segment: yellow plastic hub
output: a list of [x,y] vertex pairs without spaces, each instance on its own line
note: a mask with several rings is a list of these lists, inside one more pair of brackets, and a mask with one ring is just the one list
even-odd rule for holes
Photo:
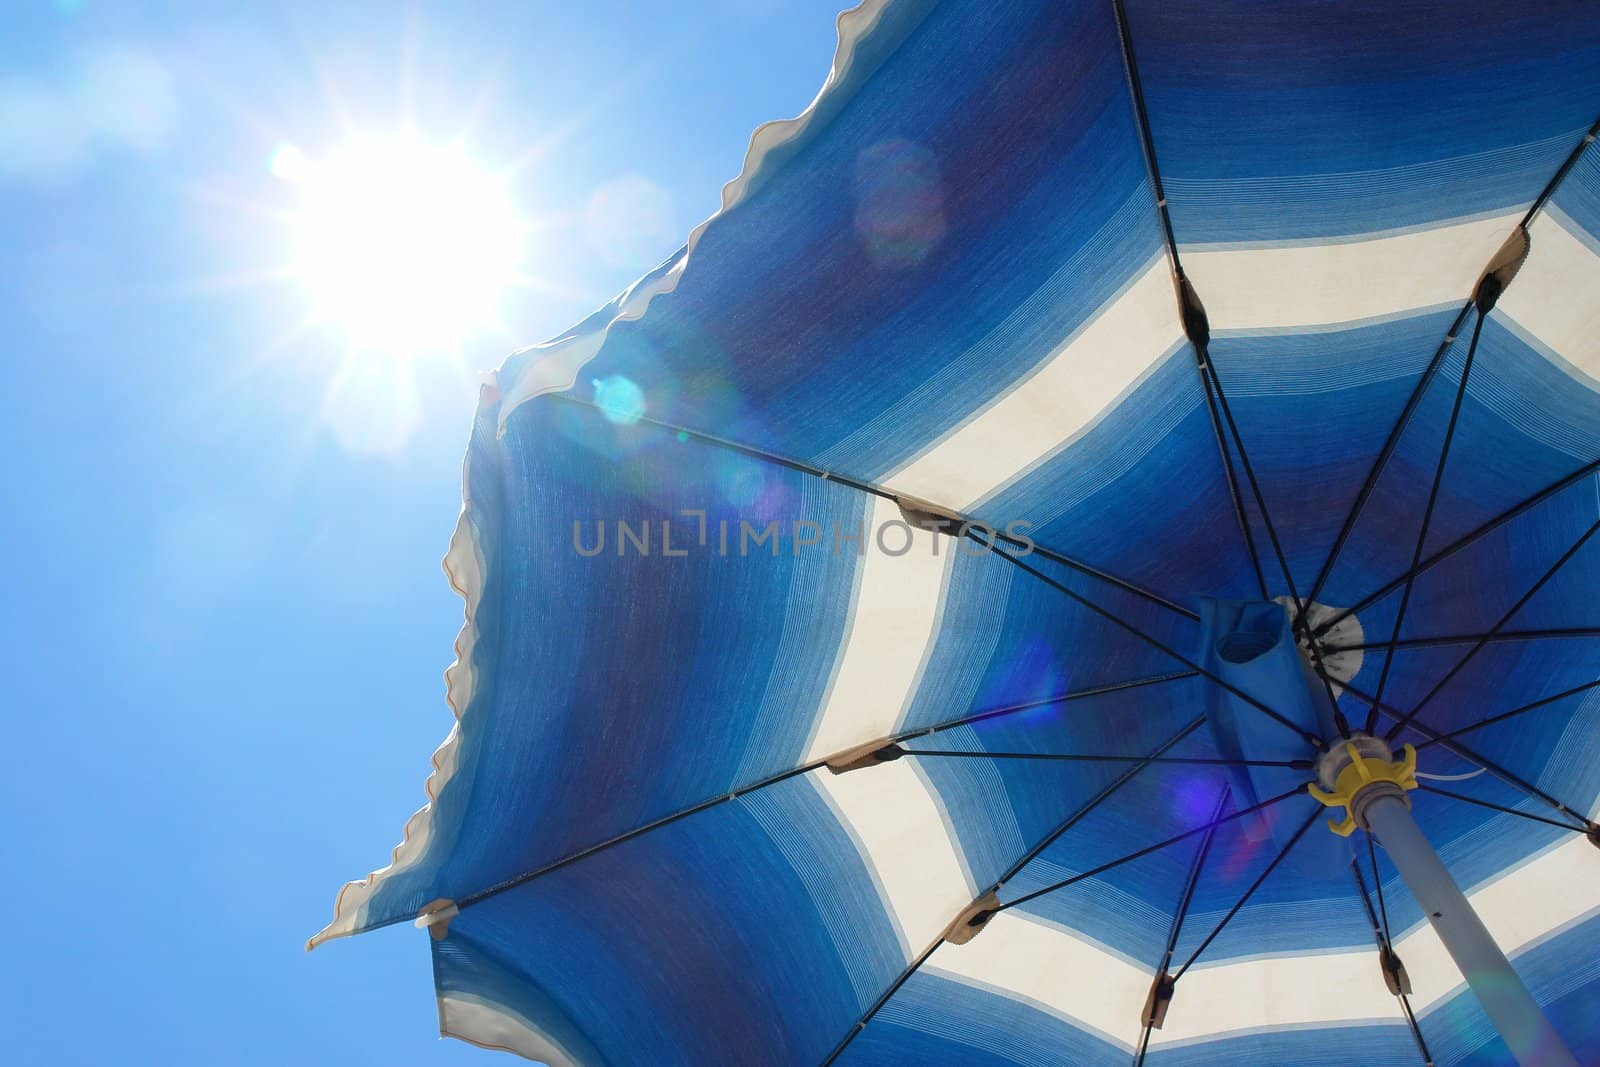
[[1387,786],[1404,791],[1417,790],[1415,748],[1410,744],[1404,745],[1402,758],[1397,761],[1362,755],[1354,743],[1347,740],[1344,747],[1351,761],[1337,774],[1332,792],[1325,791],[1314,784],[1308,784],[1307,789],[1311,796],[1325,806],[1346,808],[1345,816],[1341,821],[1328,820],[1329,828],[1338,836],[1349,836],[1359,825],[1354,811],[1358,795],[1374,786]]

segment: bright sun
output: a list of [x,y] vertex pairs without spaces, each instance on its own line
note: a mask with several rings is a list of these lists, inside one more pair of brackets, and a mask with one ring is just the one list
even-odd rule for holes
[[313,295],[319,318],[342,327],[355,347],[403,357],[452,349],[472,334],[495,326],[502,294],[513,284],[526,225],[513,208],[499,180],[475,168],[461,152],[403,139],[355,144],[322,160],[313,160],[291,147],[281,148],[272,160],[274,174],[301,187],[301,201],[295,217],[294,273]]

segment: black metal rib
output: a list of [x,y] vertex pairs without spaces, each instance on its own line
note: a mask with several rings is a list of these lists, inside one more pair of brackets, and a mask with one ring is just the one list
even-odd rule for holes
[[904,969],[853,1025],[851,1029],[834,1047],[823,1061],[821,1067],[830,1067],[876,1014],[944,942],[945,938],[942,934],[933,942],[910,964]]
[[1237,914],[1310,828],[1319,816],[1320,811],[1313,811],[1305,821],[1218,924],[1173,976],[1174,983],[1180,979]]
[[[1249,694],[1237,688],[1148,633],[1040,571],[1010,552],[996,549],[996,554],[1059,591],[1077,603],[1168,655],[1199,675],[1214,683],[1287,728],[1320,751],[1327,747],[1324,741]],[[969,531],[968,536],[982,544],[988,544]]]
[[[1446,355],[1472,306],[1469,299],[1462,307],[1446,332],[1446,336],[1421,374],[1349,509],[1327,557],[1312,586],[1297,623],[1303,626],[1305,613],[1323,590],[1369,498],[1404,434],[1416,410],[1442,365]],[[1323,632],[1342,616],[1336,615],[1316,628],[1317,635]]]
[[1351,864],[1351,869],[1359,891],[1360,898],[1367,916],[1375,938],[1375,941],[1381,952],[1389,949],[1388,939],[1380,926],[1378,917],[1373,907],[1371,899],[1368,893],[1358,860],[1352,859]]
[[1205,369],[1210,356],[1191,343],[1195,351],[1197,372],[1203,387],[1208,413],[1214,436],[1222,461],[1234,514],[1246,545],[1261,600],[1270,598],[1259,554],[1247,512],[1240,492],[1231,452],[1221,425],[1211,377]]
[[[702,443],[841,485],[883,499],[899,503],[899,495],[885,488],[748,445],[642,414],[636,419],[637,423],[684,436]],[[1199,621],[1198,613],[1170,599],[1059,551],[1030,540],[1031,551],[1035,553],[1193,621]],[[547,394],[547,399],[570,404],[598,413],[602,410],[598,405],[567,393]],[[972,523],[992,530],[996,538],[1018,548],[1025,544],[1022,540],[977,519],[970,519]]]
[[1390,942],[1389,925],[1380,870],[1379,870],[1375,840],[1372,833],[1364,833],[1373,870],[1374,886],[1377,899],[1385,940]]
[[[1191,904],[1198,880],[1213,842],[1217,826],[1229,799],[1230,789],[1225,785],[1219,793],[1217,805],[1213,812],[1212,819],[1193,860],[1171,924],[1163,955],[1155,973],[1158,977],[1165,974],[1171,962],[1184,920]],[[1145,1024],[1134,1067],[1142,1067],[1147,1051],[1153,1028],[1153,1022]]]
[[[1418,719],[1411,722],[1409,728],[1461,758],[1485,770],[1495,777],[1524,793],[1541,801],[1553,809],[1592,829],[1587,817],[1550,794],[1474,750],[1445,735]],[[1381,714],[1396,721],[1405,714],[1388,704],[1378,704]],[[1346,682],[1345,690],[1360,699],[1372,703],[1373,697]]]
[[[1381,920],[1374,910],[1358,860],[1352,859],[1351,868],[1363,906],[1373,931],[1383,965],[1387,968],[1387,964],[1394,954],[1385,910]],[[1425,1067],[1434,1067],[1434,1062],[1411,1007],[1407,994],[1400,992],[1397,996]],[[1381,901],[1381,884],[1379,880],[1375,851],[1372,856],[1374,875]],[[1367,834],[1369,852],[1372,848],[1371,836]]]
[[1055,704],[1072,702],[1097,696],[1105,695],[1199,676],[1195,671],[1182,671],[1082,689],[1028,701],[987,709],[928,727],[905,731],[887,738],[885,744],[894,744],[937,734],[953,729]]
[[1129,755],[1038,753],[1000,751],[903,749],[903,755],[911,756],[1010,760],[1030,760],[1072,762],[1150,762],[1172,764],[1241,767],[1272,767],[1307,770],[1314,766],[1311,760],[1274,760],[1183,757],[1165,757],[1153,760],[1148,757]]
[[1314,671],[1324,687],[1334,721],[1342,736],[1350,737],[1350,730],[1333,687],[1333,681],[1323,661],[1318,641],[1304,626],[1304,615],[1310,603],[1299,596],[1290,568],[1270,516],[1264,496],[1254,472],[1221,382],[1219,373],[1207,350],[1205,354],[1205,362],[1242,465],[1295,608],[1295,631],[1305,633]]
[[1230,790],[1225,784],[1218,797],[1218,801],[1209,824],[1194,858],[1171,926],[1160,965],[1156,973],[1164,973],[1172,959],[1185,917],[1190,906],[1202,871],[1225,809],[1230,797]]
[[[1199,716],[1158,747],[1145,762],[1125,772],[1069,816],[1049,834],[1031,848],[989,887],[978,899],[996,892],[1018,872],[1073,826],[1111,796],[1155,759],[1179,743],[1201,725],[1205,716]],[[869,1007],[823,1061],[822,1067],[833,1064],[882,1007],[946,940],[942,932],[890,985]]]
[[[1184,274],[1169,213],[1147,109],[1123,0],[1113,0],[1113,8],[1126,80],[1130,91],[1144,159],[1162,229],[1165,246],[1174,278],[1183,280]],[[1222,429],[1210,380],[1205,371],[1205,361],[1198,346],[1194,346],[1197,369],[1204,392],[1209,419],[1223,465],[1233,509],[1255,574],[1262,600],[1269,598],[1258,551],[1240,491],[1230,451]]]
[[1312,782],[1304,782],[1291,789],[1266,800],[1231,813],[1212,822],[1191,829],[1081,873],[1031,892],[1001,904],[999,910],[1003,911],[1029,902],[1040,897],[1102,874],[1110,870],[1205,832],[1223,824],[1236,820],[1296,796],[1306,796],[1306,787]]
[[1324,634],[1346,618],[1363,610],[1390,594],[1409,578],[1422,574],[1553,496],[1600,471],[1600,459],[1584,465],[1495,516],[1430,556],[1412,571],[1397,577],[1348,606],[1340,609],[1313,627],[1316,635]]
[[1176,269],[1177,263],[1176,244],[1154,146],[1154,142],[1123,0],[1113,0],[1113,8],[1125,74],[1129,87],[1147,170],[1152,186],[1166,246]]
[[824,761],[818,760],[767,777],[749,785],[703,801],[548,863],[532,871],[507,880],[458,900],[456,905],[462,909],[555,871],[579,860],[607,850],[634,838],[725,802],[813,770],[823,765]]
[[1424,1067],[1435,1067],[1435,1062],[1432,1057],[1421,1031],[1420,1026],[1410,1003],[1408,996],[1400,996],[1399,999],[1410,1030],[1423,1060]]
[[[1414,574],[1423,554],[1467,389],[1486,314],[1480,311],[1476,320],[1462,370],[1417,536],[1408,574]],[[1408,577],[1404,584],[1400,602],[1391,630],[1389,647],[1384,650],[1383,662],[1376,690],[1376,701],[1382,700],[1393,663],[1393,644],[1399,640],[1414,586],[1414,577]],[[1375,706],[1369,710],[1364,729],[1370,735],[1376,730],[1378,714]]]
[[1325,651],[1332,653],[1369,650],[1385,648],[1402,649],[1468,644],[1480,641],[1491,643],[1504,643],[1546,640],[1591,638],[1600,637],[1600,628],[1554,628],[1542,629],[1451,635],[1444,635],[1408,638],[1392,641],[1380,641],[1324,646]]
[[1525,704],[1482,720],[1423,741],[1414,746],[1416,750],[1420,751],[1434,744],[1489,726],[1554,703],[1581,692],[1600,686],[1600,680],[1594,680],[1541,699]]
[[[1347,515],[1328,557],[1307,599],[1308,606],[1321,592],[1362,510],[1395,449],[1420,400],[1440,367],[1445,353],[1454,340],[1474,302],[1470,298],[1463,306],[1447,331],[1447,335],[1416,385]],[[1521,220],[1519,227],[1525,231],[1600,132],[1600,118],[1597,119],[1546,183]],[[1320,635],[1348,615],[1358,611],[1397,586],[1407,576],[1403,576],[1357,606],[1344,609],[1318,625],[1315,632]],[[1456,550],[1452,548],[1438,554],[1422,570]]]
[[[1600,528],[1600,520],[1596,520],[1563,554],[1501,617],[1485,636],[1473,644],[1469,650],[1429,691],[1408,713],[1390,727],[1385,736],[1391,742],[1410,724],[1431,701],[1488,643],[1488,638],[1500,631],[1516,614],[1586,543]],[[1374,697],[1374,710],[1380,701]]]
[[1600,118],[1597,118],[1585,134],[1569,153],[1556,173],[1530,207],[1523,218],[1521,225],[1526,228],[1543,208],[1561,182],[1573,168],[1589,145],[1593,143],[1600,134]]
[[1573,832],[1586,833],[1588,828],[1572,826],[1568,823],[1526,812],[1504,805],[1472,797],[1437,787],[1425,782],[1418,782],[1418,788],[1422,791],[1435,794],[1473,805]]
[[[588,856],[601,852],[653,830],[722,803],[824,766],[828,758],[824,757],[766,777],[727,793],[712,797],[663,817],[579,850],[524,874],[497,884],[458,901],[458,907],[465,907],[543,876]],[[1195,676],[1191,671],[1130,680],[1071,692],[1036,701],[990,709],[932,726],[902,733],[886,739],[888,745],[1052,703],[1074,701]],[[410,921],[407,915],[374,925],[372,929],[402,921]]]
[[1302,603],[1297,591],[1290,567],[1270,515],[1262,489],[1256,476],[1214,361],[1211,357],[1207,345],[1201,351],[1205,369],[1209,374],[1224,418],[1236,449],[1254,501],[1288,590],[1298,612]]
[[1143,1067],[1147,1053],[1149,1044],[1154,1028],[1150,1025],[1146,1025],[1143,1030],[1141,1040],[1137,1050],[1134,1067]]
[[1004,886],[1048,847],[1146,768],[1191,734],[1204,722],[1206,716],[1200,715],[1189,723],[1136,765],[1120,775],[1079,808],[1005,871],[986,892],[995,892]]

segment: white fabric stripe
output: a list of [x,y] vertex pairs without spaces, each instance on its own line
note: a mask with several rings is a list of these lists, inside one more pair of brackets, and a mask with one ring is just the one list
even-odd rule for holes
[[884,479],[888,488],[959,509],[969,508],[1061,447],[1089,425],[1183,337],[1167,260],[1162,256],[1069,337],[1024,378],[948,436]]
[[486,1049],[509,1051],[531,1060],[543,1062],[550,1067],[580,1067],[578,1061],[547,1036],[529,1026],[524,1020],[502,1007],[481,999],[457,993],[437,997],[441,1036],[452,1037]]
[[[1370,945],[1355,951],[1196,964],[1180,983],[1163,1029],[1152,1034],[1152,1047],[1212,1039],[1230,1033],[1274,1027],[1397,1021],[1399,1008],[1384,986]],[[967,946],[943,946],[928,965],[952,977],[1047,1006],[1051,1010],[1126,1046],[1138,1039],[1140,1013],[1154,969],[1136,965],[1100,945],[1044,921],[1004,911]],[[1600,909],[1590,887],[1600,882],[1600,856],[1585,839],[1577,836],[1468,895],[1497,941],[1513,955]],[[1416,989],[1413,1005],[1420,1012],[1440,1006],[1466,987],[1433,930],[1424,921],[1395,941]]]
[[[1055,452],[1101,415],[1183,337],[1167,262],[1159,258],[1025,377],[950,434],[883,479],[891,489],[960,509],[969,509]],[[1416,231],[1335,242],[1238,249],[1193,248],[1182,252],[1185,267],[1216,330],[1299,329],[1368,320],[1466,301],[1480,273],[1519,222],[1520,214],[1505,214]],[[1577,316],[1591,310],[1574,301],[1567,314]],[[1508,291],[1540,291],[1524,282]],[[1575,323],[1561,331],[1563,338],[1578,329]]]
[[[937,534],[904,524],[898,506],[891,501],[876,497],[864,533],[865,552],[856,585],[847,635],[842,645],[821,714],[813,728],[806,759],[817,759],[892,734],[916,687],[938,629],[956,543],[948,538],[936,544]],[[909,537],[910,548],[901,555],[889,555],[906,545]]]
[[1548,212],[1537,217],[1530,229],[1530,252],[1527,260],[1497,306],[1497,313],[1508,316],[1516,325],[1592,378],[1600,379],[1600,304],[1592,298],[1600,289],[1600,257]]
[[[1383,983],[1374,948],[1359,951],[1286,958],[1248,959],[1207,968],[1198,964],[1181,978],[1163,1028],[1152,1034],[1151,1048],[1213,1038],[1218,1034],[1276,1026],[1310,1027],[1359,1021],[1396,1021],[1402,1018],[1400,1007]],[[1133,1032],[1138,1033],[1138,1014],[1133,1015]],[[1397,946],[1410,970],[1410,958]]]
[[1213,330],[1287,328],[1342,323],[1384,316],[1400,311],[1464,303],[1488,262],[1521,220],[1517,213],[1390,236],[1332,243],[1226,250],[1180,250],[1184,267],[1205,306]]
[[896,926],[908,962],[928,946],[975,897],[935,792],[918,772],[913,758],[837,775],[819,771],[813,777],[859,849],[880,890],[886,911]]
[[975,939],[964,945],[943,944],[925,967],[946,977],[1024,996],[1082,1029],[1096,1032],[1103,1038],[1130,1050],[1135,1046],[1127,1038],[1132,1020],[1134,1037],[1139,1036],[1137,1023],[1152,979],[1152,971],[1138,967],[1096,943],[1042,920],[1014,910],[997,914]]

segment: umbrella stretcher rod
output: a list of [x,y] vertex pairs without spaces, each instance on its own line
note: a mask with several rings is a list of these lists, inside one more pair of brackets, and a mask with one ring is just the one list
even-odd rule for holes
[[1577,1062],[1412,817],[1407,791],[1417,788],[1414,749],[1407,744],[1402,760],[1394,761],[1385,741],[1363,734],[1333,748],[1319,760],[1318,775],[1322,790],[1312,786],[1312,795],[1326,805],[1348,808],[1344,821],[1329,824],[1336,834],[1347,835],[1360,826],[1379,841],[1483,1008],[1521,1067],[1577,1067]]

